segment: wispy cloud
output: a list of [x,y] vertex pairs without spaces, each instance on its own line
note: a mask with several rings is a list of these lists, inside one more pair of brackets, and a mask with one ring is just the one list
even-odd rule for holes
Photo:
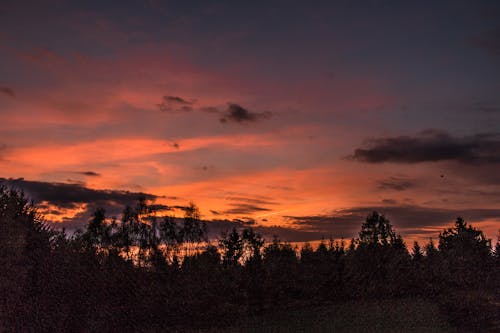
[[0,93],[5,95],[9,97],[15,97],[15,93],[11,88],[4,86],[0,86]]
[[157,105],[160,110],[160,111],[169,112],[173,112],[184,111],[188,112],[193,110],[193,107],[194,101],[187,100],[183,98],[176,96],[172,96],[166,95],[162,97],[162,102],[158,104]]
[[99,177],[102,175],[98,173],[93,171],[80,171],[82,172],[77,172],[77,173],[85,176],[94,177]]
[[260,212],[271,211],[271,209],[261,206],[251,204],[239,203],[230,204],[231,208],[223,212],[224,214],[239,215],[254,214],[252,213]]
[[399,177],[390,177],[385,179],[377,181],[377,186],[379,189],[386,190],[390,190],[403,191],[412,188],[416,186],[415,182],[412,181],[408,179]]
[[500,220],[500,209],[488,209],[466,208],[458,210],[442,208],[436,208],[413,205],[397,205],[395,201],[391,200],[386,206],[364,206],[348,208],[326,215],[298,216],[283,216],[287,219],[294,225],[303,230],[320,234],[326,237],[331,235],[335,237],[350,237],[355,236],[366,216],[373,211],[377,211],[385,215],[402,234],[412,233],[416,230],[421,230],[430,229],[437,233],[445,226],[450,224],[459,216],[463,216],[466,220],[478,222],[486,220]]
[[167,112],[186,112],[195,111],[213,114],[219,116],[219,121],[223,123],[231,122],[238,123],[247,123],[256,122],[261,120],[271,118],[271,112],[258,112],[252,111],[236,103],[229,103],[226,109],[213,106],[202,105],[194,100],[190,100],[176,96],[166,95],[162,97],[162,102],[156,105],[160,111]]

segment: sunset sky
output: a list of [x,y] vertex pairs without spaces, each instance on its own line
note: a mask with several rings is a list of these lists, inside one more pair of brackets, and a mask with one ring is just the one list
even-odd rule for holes
[[36,1],[2,0],[0,7],[0,182],[23,189],[49,218],[70,228],[83,224],[98,205],[106,208],[110,214],[118,214],[125,204],[133,202],[139,192],[170,208],[170,213],[182,216],[182,208],[192,201],[199,206],[204,219],[218,226],[251,225],[266,235],[276,234],[290,242],[355,236],[365,216],[375,209],[385,214],[406,239],[428,240],[461,215],[495,240],[500,226],[500,3],[496,1],[245,1]]

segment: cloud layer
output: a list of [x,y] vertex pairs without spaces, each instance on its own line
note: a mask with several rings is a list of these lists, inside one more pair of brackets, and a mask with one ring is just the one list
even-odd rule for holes
[[156,105],[160,111],[167,112],[184,112],[197,111],[220,116],[219,121],[222,123],[232,122],[237,123],[251,123],[270,118],[271,116],[271,112],[257,112],[251,111],[235,103],[228,103],[227,109],[224,110],[218,107],[202,105],[194,105],[197,104],[196,100],[190,100],[176,96],[164,95],[161,103]]
[[468,221],[472,221],[479,222],[487,220],[493,220],[500,221],[500,209],[472,209],[466,208],[459,210],[455,210],[443,208],[435,208],[411,205],[377,206],[356,207],[345,209],[329,215],[303,216],[284,216],[288,219],[295,225],[304,231],[315,233],[324,237],[332,236],[337,238],[340,237],[352,237],[356,235],[359,230],[362,223],[372,211],[377,211],[387,217],[400,233],[404,235],[419,233],[428,233],[434,236],[446,226],[451,225],[458,216],[462,216]]
[[33,181],[21,179],[10,179],[0,178],[0,184],[12,188],[21,190],[37,204],[41,204],[42,212],[58,215],[58,210],[76,209],[83,206],[85,209],[74,216],[65,218],[65,226],[70,227],[80,226],[86,223],[96,208],[105,208],[110,216],[116,216],[120,214],[126,205],[134,206],[140,198],[152,201],[157,200],[158,196],[146,193],[112,190],[98,190],[89,188],[79,183],[57,183],[37,181]]
[[244,108],[237,104],[230,103],[224,115],[220,120],[222,123],[229,122],[243,123],[246,122],[253,122],[268,118],[272,115],[268,112],[259,113],[255,112],[252,112]]
[[487,164],[500,162],[500,133],[486,134],[477,134],[472,136],[456,137],[451,135],[444,131],[430,130],[426,130],[414,136],[403,136],[379,138],[368,140],[366,148],[357,148],[351,158],[362,162],[373,163],[382,163],[386,162],[401,163],[436,162],[441,161],[454,161],[466,164]]

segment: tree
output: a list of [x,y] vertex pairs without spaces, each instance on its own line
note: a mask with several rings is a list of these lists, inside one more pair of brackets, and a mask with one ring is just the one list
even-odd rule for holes
[[177,261],[179,253],[179,248],[182,243],[182,233],[179,226],[176,221],[176,218],[172,216],[165,216],[159,225],[159,238],[161,243],[165,246],[164,250],[167,262],[174,263],[174,257]]
[[379,214],[379,213],[375,211],[368,215],[365,221],[362,225],[361,230],[359,234],[358,243],[364,246],[375,246],[380,245],[384,246],[396,244],[398,238],[391,225],[389,221],[384,216]]
[[423,253],[421,248],[418,242],[416,241],[415,240],[414,245],[412,251],[412,257],[414,261],[418,261],[422,260],[423,256]]
[[427,258],[431,258],[435,256],[439,253],[436,247],[432,238],[430,238],[429,241],[430,242],[426,244],[424,248],[425,250],[425,254]]
[[462,217],[458,217],[453,227],[444,230],[439,236],[439,251],[441,259],[447,268],[443,273],[447,273],[442,278],[447,281],[450,286],[455,286],[455,288],[470,287],[479,287],[487,282],[492,265],[491,246],[491,241],[484,236],[483,232],[467,224]]
[[183,225],[181,230],[180,235],[183,241],[186,245],[186,254],[190,254],[193,246],[202,242],[207,240],[207,227],[205,222],[200,219],[200,212],[198,207],[192,201],[185,210],[185,215],[183,221]]
[[224,266],[236,266],[243,254],[244,246],[243,240],[237,230],[233,227],[231,233],[223,232],[219,241],[219,246],[222,252],[223,262]]
[[95,248],[105,246],[109,244],[105,244],[109,239],[108,229],[106,225],[106,221],[105,210],[99,207],[94,213],[92,218],[88,223],[86,232],[83,234],[83,238],[90,248]]
[[405,244],[401,236],[396,234],[389,220],[375,211],[368,215],[365,221],[362,225],[359,237],[356,241],[358,245],[354,250],[350,250],[347,257],[348,261],[346,269],[347,283],[351,285],[354,296],[361,296],[382,297],[392,296],[404,293],[406,280],[404,277],[408,276],[410,268],[409,262],[410,257]]
[[497,240],[495,248],[495,256],[497,260],[498,263],[500,263],[500,229],[497,237]]
[[443,231],[439,236],[439,249],[444,255],[453,256],[461,260],[483,260],[491,255],[491,241],[484,236],[483,232],[467,224],[462,217],[458,217],[454,226]]
[[242,232],[241,238],[243,243],[244,251],[245,261],[254,260],[261,260],[261,251],[264,244],[264,240],[259,233],[255,233],[252,228],[245,228]]

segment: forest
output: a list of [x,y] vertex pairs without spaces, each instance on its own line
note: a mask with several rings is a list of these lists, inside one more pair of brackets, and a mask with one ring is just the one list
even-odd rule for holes
[[[163,216],[157,212],[155,205],[144,199],[138,199],[136,207],[125,207],[120,219],[108,217],[103,209],[97,209],[84,229],[71,233],[56,229],[38,213],[36,206],[20,191],[2,186],[0,196],[0,332],[199,332],[237,326],[237,322],[251,318],[263,318],[271,314],[293,314],[299,309],[333,308],[373,301],[381,302],[402,299],[418,304],[422,299],[436,305],[454,330],[466,332],[493,332],[499,330],[500,286],[500,242],[494,243],[459,216],[454,224],[437,235],[437,241],[408,246],[386,217],[373,211],[360,224],[359,236],[350,240],[324,240],[314,249],[308,242],[299,248],[277,238],[266,240],[251,228],[227,230],[215,240],[207,238],[207,223],[201,220],[197,206],[190,204],[183,218]],[[398,317],[407,318],[418,315],[414,313],[397,313]]]

